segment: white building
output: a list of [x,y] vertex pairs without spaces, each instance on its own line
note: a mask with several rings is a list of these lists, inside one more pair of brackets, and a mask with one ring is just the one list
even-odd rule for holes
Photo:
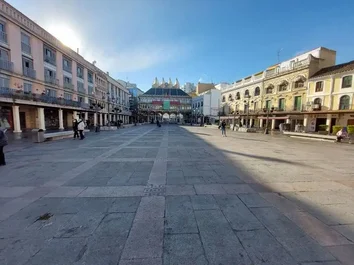
[[221,91],[217,89],[212,89],[203,93],[196,97],[192,98],[192,111],[193,121],[196,122],[201,123],[199,122],[204,121],[204,123],[209,123],[207,122],[214,123],[218,118],[220,106],[221,92]]

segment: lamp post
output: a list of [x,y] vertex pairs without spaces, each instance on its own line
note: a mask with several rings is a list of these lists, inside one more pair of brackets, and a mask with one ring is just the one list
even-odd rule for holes
[[235,104],[235,108],[234,112],[233,123],[234,128],[235,128],[236,114],[239,115],[238,106],[239,105]]
[[268,126],[269,118],[269,114],[273,112],[274,111],[274,107],[271,107],[270,110],[267,106],[266,108],[263,108],[263,112],[266,113],[266,127],[264,133],[265,134],[269,134]]
[[[248,95],[244,97],[248,100],[244,100],[245,106],[247,106],[247,113],[246,124],[246,128],[250,127],[249,126],[249,110],[250,98],[252,98]],[[253,103],[253,101],[250,102]]]
[[96,123],[95,132],[99,132],[100,130],[99,124],[98,121],[98,115],[99,111],[103,109],[104,108],[103,104],[102,104],[96,100],[96,101],[91,104],[90,108],[94,110],[96,115]]

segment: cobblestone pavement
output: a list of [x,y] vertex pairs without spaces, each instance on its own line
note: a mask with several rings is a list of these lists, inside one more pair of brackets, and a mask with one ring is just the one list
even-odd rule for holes
[[223,139],[217,129],[195,127],[161,126],[146,125],[117,131],[90,135],[83,141],[69,139],[30,146],[19,151],[12,151],[7,154],[8,166],[0,168],[0,265],[23,265],[111,265],[208,264],[259,265],[352,265],[354,258],[354,171],[353,155],[354,146],[298,140],[255,134],[234,133]]

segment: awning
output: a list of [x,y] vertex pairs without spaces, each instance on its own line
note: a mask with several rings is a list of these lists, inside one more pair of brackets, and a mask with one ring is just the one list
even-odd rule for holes
[[[271,120],[285,120],[291,118],[288,116],[282,116],[278,117],[274,116],[269,116],[268,119]],[[267,117],[259,116],[258,119],[267,119]]]

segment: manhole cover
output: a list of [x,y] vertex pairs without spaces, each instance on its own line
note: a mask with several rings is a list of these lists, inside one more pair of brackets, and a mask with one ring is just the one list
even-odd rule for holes
[[144,190],[144,196],[164,196],[165,194],[165,185],[148,185]]

